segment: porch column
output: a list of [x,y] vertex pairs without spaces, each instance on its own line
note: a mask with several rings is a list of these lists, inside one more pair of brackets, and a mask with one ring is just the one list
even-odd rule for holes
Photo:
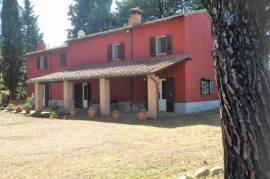
[[159,82],[159,78],[152,74],[147,76],[147,81],[148,99],[148,113],[149,117],[153,119],[157,119],[158,115],[158,86],[157,82]]
[[43,106],[42,102],[43,104],[43,97],[44,93],[43,95],[44,91],[44,85],[37,83],[35,83],[35,111],[40,112],[38,111],[42,111]]
[[73,106],[73,83],[69,81],[64,81],[63,84],[63,92],[64,90],[63,94],[64,106],[64,111],[65,113],[69,113],[71,109]]
[[106,116],[106,115],[110,115],[110,83],[109,79],[104,78],[100,78],[99,82],[100,84],[100,109],[101,115]]

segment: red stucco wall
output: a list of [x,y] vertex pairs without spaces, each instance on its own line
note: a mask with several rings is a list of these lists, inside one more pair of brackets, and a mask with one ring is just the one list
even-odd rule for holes
[[202,78],[205,78],[215,80],[215,74],[214,70],[212,53],[214,48],[213,47],[213,40],[211,32],[211,20],[207,13],[203,14],[188,16],[185,19],[185,52],[192,55],[192,60],[187,62],[185,66],[186,70],[185,79],[186,77],[185,89],[186,93],[185,94],[186,102],[194,102],[201,101],[214,100],[218,99],[217,89],[217,85],[215,83],[215,91],[214,95],[201,95],[200,90],[200,82]]
[[[172,56],[179,55],[185,53],[190,54],[193,58],[189,61],[175,66],[165,71],[160,73],[161,78],[175,78],[175,102],[179,103],[201,101],[218,99],[217,94],[209,96],[202,96],[200,92],[200,80],[204,77],[214,79],[214,73],[211,52],[213,48],[213,43],[211,35],[211,21],[206,13],[193,15],[181,17],[159,23],[135,28],[129,31],[118,32],[77,41],[71,42],[68,47],[48,53],[48,57],[49,66],[47,70],[43,71],[37,71],[36,66],[36,58],[41,54],[28,56],[27,63],[27,78],[29,79],[51,73],[64,70],[60,65],[60,54],[66,50],[67,56],[67,64],[66,68],[73,67],[81,67],[90,66],[94,64],[101,64],[108,63],[107,58],[107,45],[114,43],[119,43],[124,42],[125,60],[144,60],[151,59],[149,41],[151,37],[160,36],[171,34],[173,38],[173,52]],[[130,79],[113,79],[111,82],[111,100],[126,101],[130,101],[131,93],[131,84]],[[135,78],[133,81],[133,101],[146,101],[145,96],[146,84],[143,78]],[[62,99],[63,91],[63,87],[60,82],[59,84],[51,84],[50,90],[52,90],[51,99]],[[92,101],[99,101],[99,83],[97,79],[92,82]],[[28,85],[28,90],[29,96],[33,91],[33,85]],[[134,49],[131,51],[131,46]]]

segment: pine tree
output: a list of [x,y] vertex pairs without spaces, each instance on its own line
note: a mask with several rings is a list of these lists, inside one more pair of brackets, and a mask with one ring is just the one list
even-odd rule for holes
[[105,0],[101,1],[97,0],[92,0],[91,3],[91,12],[88,17],[87,33],[91,34],[92,33],[99,32],[110,29],[114,27],[113,19],[112,17],[111,10],[112,0]]
[[262,0],[254,2],[253,0],[213,0],[213,19],[215,39],[215,64],[217,75],[218,86],[221,103],[222,133],[223,133],[224,153],[225,179],[270,179],[270,174],[270,103],[270,77],[268,64],[270,39],[266,34],[269,34],[270,12],[269,0]]
[[116,1],[117,5],[117,9],[116,16],[118,24],[118,26],[122,26],[123,24],[127,23],[129,15],[129,11],[130,9],[135,7],[139,7],[144,11],[143,15],[143,19],[144,21],[148,21],[158,19],[169,16],[174,15],[178,13],[185,12],[189,11],[193,9],[201,9],[202,7],[200,0],[120,0]]
[[5,86],[9,89],[10,93],[10,98],[13,99],[15,98],[16,89],[18,85],[18,81],[22,74],[21,70],[21,66],[23,62],[22,57],[23,46],[22,39],[21,26],[19,14],[19,8],[17,0],[3,0],[3,5],[1,14],[2,22],[1,27],[2,25],[2,55],[3,59],[1,65],[1,70],[3,74],[3,79]]
[[104,1],[96,0],[74,0],[73,4],[70,5],[68,15],[71,22],[71,24],[72,28],[68,30],[68,38],[76,38],[79,31],[83,30],[88,34],[103,31],[109,29],[113,27],[112,22],[112,17],[111,10],[112,0],[102,0]]
[[69,7],[69,11],[68,13],[69,19],[71,22],[72,29],[69,29],[68,32],[68,36],[69,38],[73,38],[77,37],[77,33],[81,30],[87,31],[88,18],[90,11],[90,0],[74,0],[73,5],[72,3]]
[[43,35],[39,32],[40,30],[38,26],[38,16],[34,14],[33,6],[31,4],[30,0],[24,0],[24,6],[22,12],[22,29],[23,37],[24,49],[24,53],[27,53],[36,50],[36,47],[38,43],[42,41],[42,37]]

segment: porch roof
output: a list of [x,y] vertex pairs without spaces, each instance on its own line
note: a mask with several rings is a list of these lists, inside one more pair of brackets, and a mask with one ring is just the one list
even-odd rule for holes
[[27,80],[27,83],[38,83],[59,82],[67,80],[70,81],[83,80],[103,78],[129,77],[142,76],[155,73],[178,63],[183,62],[191,58],[190,55],[183,54],[178,56],[147,60],[139,61],[133,61],[113,63],[109,64],[97,65],[86,68],[69,69],[62,72],[58,72],[43,76]]

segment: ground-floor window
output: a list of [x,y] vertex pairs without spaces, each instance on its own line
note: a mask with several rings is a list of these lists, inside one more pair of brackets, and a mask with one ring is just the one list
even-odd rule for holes
[[201,81],[201,94],[203,95],[214,94],[214,82],[213,80],[203,79]]

